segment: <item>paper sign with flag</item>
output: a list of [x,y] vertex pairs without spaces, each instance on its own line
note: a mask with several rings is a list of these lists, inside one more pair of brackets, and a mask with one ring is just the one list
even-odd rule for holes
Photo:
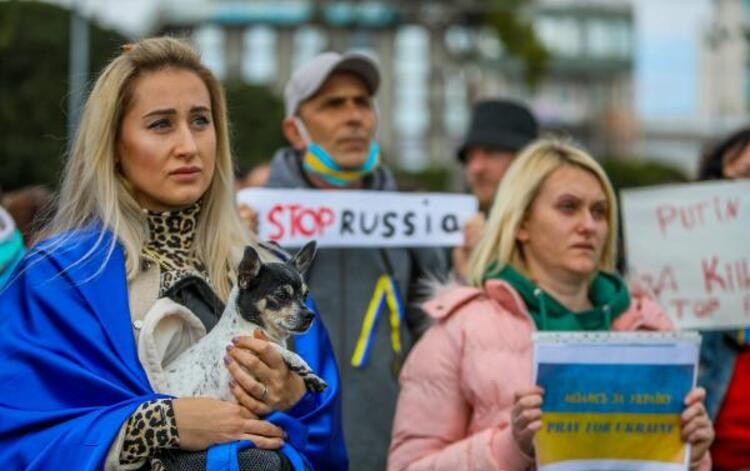
[[684,398],[694,386],[700,338],[697,333],[539,333],[534,335],[535,373],[536,383],[545,390],[542,412],[543,427],[535,436],[536,463],[540,471],[685,471],[688,466],[688,446],[680,439],[680,417],[684,408]]

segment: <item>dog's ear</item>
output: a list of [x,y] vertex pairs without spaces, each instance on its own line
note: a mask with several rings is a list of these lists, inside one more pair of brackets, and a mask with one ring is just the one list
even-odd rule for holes
[[260,270],[262,263],[257,252],[250,246],[246,246],[242,259],[238,267],[238,271],[237,275],[238,285],[243,289],[247,289],[251,283],[257,276]]
[[300,274],[305,275],[310,267],[315,256],[316,250],[316,242],[314,241],[309,242],[292,257],[287,263],[295,267]]

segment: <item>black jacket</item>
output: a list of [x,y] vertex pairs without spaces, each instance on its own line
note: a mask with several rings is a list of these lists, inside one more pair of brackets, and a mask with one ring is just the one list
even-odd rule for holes
[[[362,322],[378,278],[386,272],[395,277],[406,306],[406,324],[400,329],[404,352],[409,349],[430,324],[430,320],[416,304],[421,300],[419,291],[420,281],[428,274],[443,276],[447,271],[445,255],[440,251],[431,249],[385,248],[324,248],[319,250],[309,274],[308,285],[331,337],[342,378],[343,412],[344,432],[352,470],[385,470],[398,388],[398,378],[393,366],[404,360],[394,358],[390,337],[391,333],[386,310],[382,312],[368,362],[361,369],[351,366],[351,359],[362,326]],[[290,148],[283,148],[276,153],[271,163],[270,177],[265,187],[276,188],[313,188],[302,172],[300,154]],[[364,189],[384,191],[396,191],[395,179],[387,168],[381,166],[364,179]]]

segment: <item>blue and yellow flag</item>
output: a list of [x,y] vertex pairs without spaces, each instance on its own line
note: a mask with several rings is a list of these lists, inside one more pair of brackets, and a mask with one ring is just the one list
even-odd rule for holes
[[367,362],[377,330],[377,325],[381,312],[386,304],[390,310],[389,319],[391,330],[391,343],[393,351],[397,358],[401,358],[402,348],[400,336],[400,327],[405,315],[405,310],[394,277],[383,274],[378,278],[373,295],[370,301],[365,315],[360,333],[351,361],[352,366],[359,368],[363,367]]

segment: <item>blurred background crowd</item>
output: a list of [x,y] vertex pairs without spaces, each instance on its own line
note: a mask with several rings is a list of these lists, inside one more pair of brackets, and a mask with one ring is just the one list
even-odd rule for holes
[[54,190],[86,86],[122,43],[148,35],[171,34],[189,38],[227,88],[239,186],[257,184],[263,178],[263,165],[284,141],[279,124],[284,114],[280,93],[292,70],[321,51],[359,49],[377,56],[384,79],[377,100],[380,121],[378,138],[386,162],[396,170],[402,189],[460,191],[465,183],[454,153],[466,131],[473,103],[484,98],[504,97],[528,103],[544,129],[572,136],[601,160],[616,188],[688,180],[697,175],[699,156],[715,141],[745,122],[750,101],[750,75],[747,32],[750,25],[750,3],[746,0],[459,0],[455,1],[165,0],[0,1],[0,187],[4,190],[3,202],[24,232],[27,218]]

